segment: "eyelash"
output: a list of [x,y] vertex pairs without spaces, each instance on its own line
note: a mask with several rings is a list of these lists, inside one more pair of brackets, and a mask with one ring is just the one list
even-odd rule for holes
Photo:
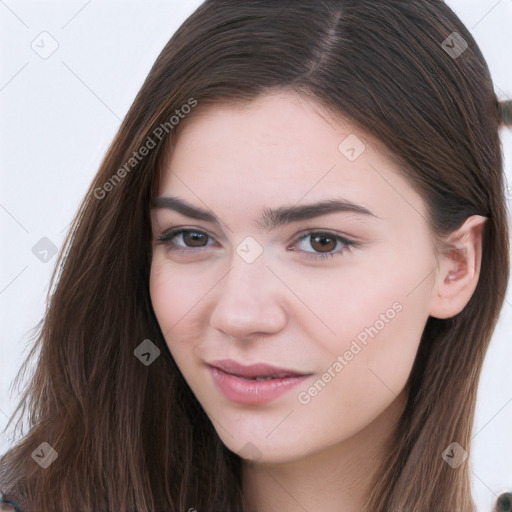
[[[331,232],[315,230],[310,230],[295,239],[292,245],[294,245],[313,234],[326,236],[326,237],[335,239],[335,240],[343,245],[342,249],[336,252],[320,253],[311,253],[308,251],[302,251],[305,255],[306,259],[315,260],[323,260],[343,255],[346,251],[351,252],[352,248],[357,248],[359,244],[356,242]],[[176,236],[186,232],[205,235],[210,238],[212,238],[206,233],[199,230],[187,228],[175,228],[165,232],[156,238],[156,242],[163,245],[166,245],[170,250],[182,253],[182,254],[197,253],[197,249],[176,249],[176,245],[171,240]],[[204,246],[202,247],[198,247],[199,250],[208,247]]]

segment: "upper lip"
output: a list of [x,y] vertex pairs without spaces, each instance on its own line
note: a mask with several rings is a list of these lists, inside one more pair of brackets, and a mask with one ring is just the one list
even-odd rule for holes
[[232,375],[246,378],[267,377],[283,377],[309,375],[311,374],[290,369],[279,367],[263,363],[255,363],[248,365],[244,365],[229,359],[222,360],[217,360],[207,364]]

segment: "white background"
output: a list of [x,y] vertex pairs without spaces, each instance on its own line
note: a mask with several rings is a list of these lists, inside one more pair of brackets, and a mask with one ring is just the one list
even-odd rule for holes
[[[47,237],[60,249],[67,228],[116,131],[155,59],[174,31],[201,2],[197,0],[140,1],[136,2],[100,0],[55,2],[0,0],[0,43],[2,63],[0,78],[1,131],[0,135],[1,169],[0,208],[1,259],[0,266],[0,429],[4,428],[16,402],[17,390],[10,386],[30,346],[30,331],[42,317],[54,257],[45,264],[35,257],[31,248],[43,237]],[[512,299],[510,291],[486,360],[480,386],[471,458],[474,493],[479,512],[490,511],[498,494],[512,490],[512,343]],[[512,0],[452,0],[447,2],[472,32],[487,59],[499,98],[512,97]],[[503,133],[507,177],[511,184],[512,130]],[[52,38],[58,43],[58,49],[45,60],[30,47],[39,43],[45,37],[45,49],[51,48]],[[0,453],[4,453],[13,441],[12,433],[0,434]],[[44,30],[52,36],[39,36]]]

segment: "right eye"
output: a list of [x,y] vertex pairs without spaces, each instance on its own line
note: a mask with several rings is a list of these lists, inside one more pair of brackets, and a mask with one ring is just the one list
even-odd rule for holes
[[[156,238],[157,243],[165,245],[170,250],[184,253],[197,252],[193,249],[189,249],[194,247],[198,248],[207,247],[204,243],[208,241],[209,235],[199,230],[182,228],[174,228],[163,233]],[[181,237],[182,245],[175,242],[174,239]]]

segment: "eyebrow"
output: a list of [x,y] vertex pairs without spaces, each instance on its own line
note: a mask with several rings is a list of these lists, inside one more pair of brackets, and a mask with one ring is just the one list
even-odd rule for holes
[[[280,226],[294,222],[301,221],[317,217],[334,213],[346,212],[367,217],[381,218],[365,207],[344,199],[327,199],[318,202],[297,206],[283,206],[276,209],[266,208],[262,209],[261,213],[261,217],[255,224],[263,229],[270,231]],[[206,210],[194,206],[184,200],[174,196],[160,196],[153,201],[152,208],[157,209],[169,209],[191,218],[208,222],[220,225],[220,222],[216,215]]]

